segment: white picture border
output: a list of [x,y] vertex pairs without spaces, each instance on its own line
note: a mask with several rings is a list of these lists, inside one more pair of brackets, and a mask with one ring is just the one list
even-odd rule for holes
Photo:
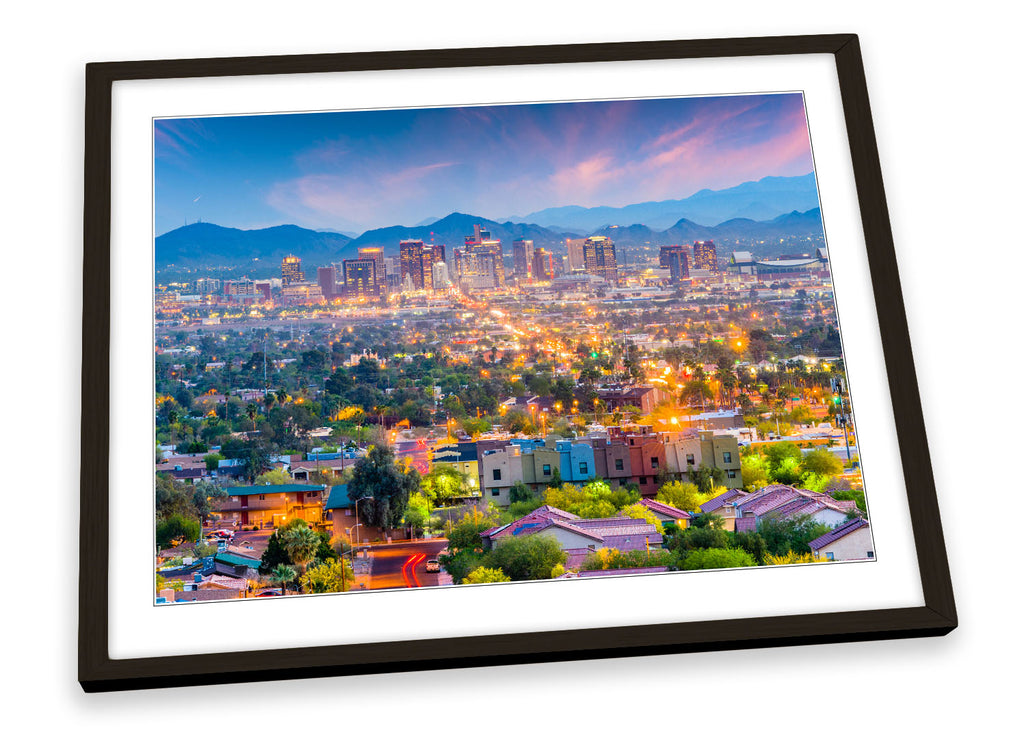
[[[111,330],[109,656],[115,659],[742,618],[922,606],[924,602],[856,192],[834,58],[831,54],[779,56],[231,77],[113,82],[112,104]],[[840,563],[502,585],[369,592],[348,595],[262,599],[213,605],[153,606],[152,495],[153,328],[152,119],[279,111],[451,106],[523,102],[795,91],[804,93],[849,381],[855,393],[859,453],[863,461],[877,560],[867,563]]]

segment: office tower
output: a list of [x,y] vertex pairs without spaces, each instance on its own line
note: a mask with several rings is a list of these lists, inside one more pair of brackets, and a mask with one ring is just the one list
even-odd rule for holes
[[659,263],[662,268],[668,268],[670,272],[672,284],[678,284],[684,279],[689,278],[689,258],[688,247],[681,245],[671,245],[667,246],[661,246],[659,257]]
[[433,278],[432,267],[434,263],[445,261],[445,245],[424,244],[422,240],[416,239],[400,241],[400,272],[402,284],[409,277],[415,289],[425,289],[429,290],[433,288]]
[[317,281],[324,299],[330,301],[336,296],[341,296],[336,293],[337,272],[333,264],[325,267],[318,267],[317,272]]
[[474,250],[468,246],[455,251],[455,268],[460,286],[464,289],[494,289],[496,282],[494,254],[488,251]]
[[443,261],[435,261],[432,265],[432,280],[433,288],[437,290],[446,289],[450,284],[448,268],[447,264]]
[[584,263],[584,269],[586,273],[601,277],[612,284],[618,284],[618,277],[617,264],[614,245],[610,238],[599,236],[594,236],[586,239],[583,245]]
[[263,281],[265,282],[257,282],[255,286],[257,293],[261,296],[263,300],[268,302],[271,301],[271,286],[270,282]]
[[497,239],[492,239],[489,232],[483,230],[479,224],[474,224],[474,236],[465,236],[463,253],[474,254],[490,254],[493,260],[494,288],[503,288],[506,283],[501,241]]
[[195,291],[200,294],[215,294],[220,292],[222,284],[221,279],[211,278],[198,278],[195,283]]
[[385,258],[382,248],[374,247],[359,247],[357,256],[361,259],[373,259],[376,265],[375,270],[376,279],[380,284],[384,283],[387,273]]
[[304,282],[304,277],[301,265],[301,259],[295,256],[289,255],[282,260],[281,269],[282,281],[283,285],[287,285],[298,282]]
[[376,299],[379,295],[379,289],[376,274],[376,261],[372,258],[360,258],[356,259],[347,259],[342,262],[345,283],[344,290],[346,298]]
[[532,240],[518,239],[513,241],[512,249],[514,272],[521,282],[530,279],[532,272],[532,264],[534,253],[534,244]]
[[552,254],[544,248],[537,248],[534,252],[532,270],[535,279],[539,281],[551,281],[554,277],[554,267]]
[[583,247],[587,239],[583,238],[577,239],[567,238],[566,243],[568,255],[568,266],[570,271],[584,271],[585,265]]
[[696,241],[693,245],[693,268],[711,271],[717,271],[717,257],[714,241]]

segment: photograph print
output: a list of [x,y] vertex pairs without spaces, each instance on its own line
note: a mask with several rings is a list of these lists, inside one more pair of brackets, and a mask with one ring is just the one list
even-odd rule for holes
[[705,575],[731,568],[870,563],[875,557],[838,314],[803,94],[783,93],[165,118],[153,120],[154,414],[154,602],[158,605],[516,582],[649,575]]

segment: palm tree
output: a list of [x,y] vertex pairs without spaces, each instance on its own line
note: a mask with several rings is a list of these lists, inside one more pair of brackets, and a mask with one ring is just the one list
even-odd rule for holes
[[313,530],[304,524],[287,528],[280,533],[282,545],[295,565],[299,567],[300,572],[304,572],[309,562],[313,559],[320,544],[320,536]]
[[256,428],[256,418],[258,415],[258,409],[257,405],[253,403],[249,403],[246,407],[246,414],[252,423],[252,428],[254,432]]
[[286,595],[286,584],[296,578],[296,571],[290,566],[280,562],[270,573],[270,580],[277,584],[281,584],[282,595]]

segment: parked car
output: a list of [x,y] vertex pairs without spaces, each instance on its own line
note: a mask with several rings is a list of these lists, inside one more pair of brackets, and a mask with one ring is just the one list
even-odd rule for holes
[[258,597],[282,596],[282,591],[275,589],[265,589],[256,594],[257,598]]

